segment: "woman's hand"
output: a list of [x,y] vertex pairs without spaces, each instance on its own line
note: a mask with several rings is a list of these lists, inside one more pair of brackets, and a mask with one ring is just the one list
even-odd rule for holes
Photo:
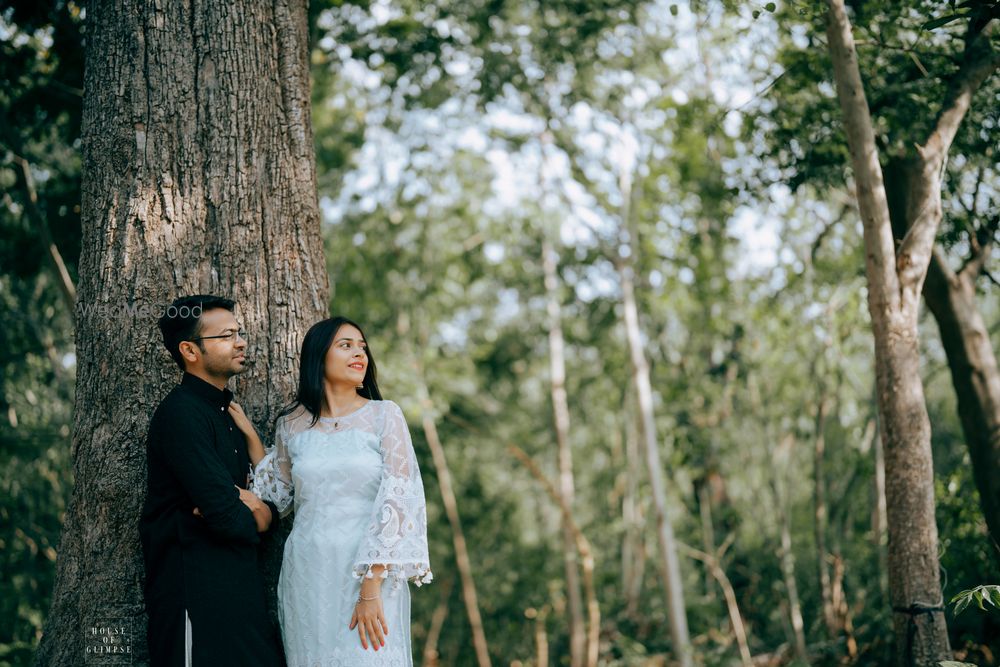
[[234,423],[240,431],[244,434],[247,445],[248,455],[254,468],[266,454],[262,443],[252,423],[246,415],[241,406],[235,402],[230,402],[229,407],[229,413]]
[[229,412],[235,424],[239,430],[247,436],[253,435],[257,435],[256,431],[254,427],[239,404],[235,402],[230,402],[229,407]]
[[[375,651],[386,644],[384,638],[388,633],[388,628],[383,611],[381,596],[377,592],[372,600],[365,599],[357,601],[350,623],[349,629],[357,628],[363,650],[367,649],[370,644]],[[366,598],[370,595],[362,595]]]

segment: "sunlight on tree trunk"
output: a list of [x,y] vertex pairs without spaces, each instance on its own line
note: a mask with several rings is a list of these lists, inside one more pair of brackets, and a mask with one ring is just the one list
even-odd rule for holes
[[[550,369],[550,386],[553,411],[553,421],[557,443],[559,475],[559,492],[571,510],[573,505],[574,485],[570,436],[570,419],[566,388],[565,349],[558,292],[557,255],[547,240],[542,242],[542,260],[547,308]],[[583,612],[573,532],[563,523],[563,556],[566,581],[570,629],[571,667],[577,667],[583,664],[585,645],[584,617]]]
[[667,502],[666,489],[662,477],[662,466],[653,411],[652,389],[639,329],[638,315],[630,269],[623,262],[619,262],[619,275],[622,292],[625,325],[631,361],[632,379],[635,386],[641,421],[643,440],[657,520],[657,533],[660,545],[667,607],[670,621],[671,635],[678,662],[683,667],[690,667],[692,663],[691,648],[684,599],[682,579],[674,534]]

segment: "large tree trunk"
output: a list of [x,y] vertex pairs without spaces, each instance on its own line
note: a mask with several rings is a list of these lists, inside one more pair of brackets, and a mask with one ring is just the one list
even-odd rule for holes
[[972,463],[972,468],[986,522],[994,544],[1000,546],[1000,374],[989,334],[976,300],[975,278],[964,270],[958,273],[951,271],[940,252],[934,252],[923,291],[927,304],[938,324],[957,398],[958,410]]
[[[993,247],[989,240],[979,245],[973,237],[973,252],[961,271],[953,271],[949,266],[943,250],[937,245],[933,252],[922,292],[927,305],[938,325],[956,395],[959,414],[973,466],[973,473],[987,525],[995,545],[1000,543],[1000,373],[990,337],[976,299],[976,282]],[[898,240],[904,238],[910,227],[911,196],[918,193],[919,162],[911,158],[891,159],[885,170],[887,196],[894,234]]]
[[930,666],[951,658],[943,607],[937,551],[938,539],[934,515],[933,474],[930,444],[930,427],[921,380],[917,320],[920,293],[926,273],[941,212],[939,176],[955,132],[985,74],[978,68],[963,69],[952,85],[932,134],[916,149],[918,168],[911,184],[907,213],[910,226],[899,247],[895,247],[888,204],[871,119],[861,79],[852,33],[843,0],[829,0],[827,35],[850,154],[864,230],[869,307],[875,344],[876,376],[880,422],[885,448],[889,583],[896,642],[896,665]]
[[310,118],[306,8],[305,0],[268,3],[228,0],[196,3],[88,3],[85,93],[82,129],[82,243],[76,329],[78,367],[73,445],[75,484],[61,540],[53,602],[37,658],[39,666],[83,665],[100,629],[125,628],[120,645],[130,649],[133,665],[148,660],[142,587],[143,571],[137,525],[145,493],[145,440],[149,416],[160,400],[180,377],[162,344],[155,320],[178,295],[213,292],[238,300],[238,317],[250,335],[251,370],[234,387],[254,416],[270,418],[290,396],[301,331],[327,311],[328,285],[321,249]]
[[[551,397],[553,410],[553,422],[556,436],[559,474],[559,492],[571,511],[574,497],[574,480],[572,464],[572,455],[569,438],[570,420],[566,386],[565,349],[560,305],[558,295],[558,280],[555,251],[547,241],[542,243],[542,259],[547,307]],[[571,667],[583,666],[586,637],[574,534],[564,520],[562,527],[564,568],[566,580],[570,633]]]

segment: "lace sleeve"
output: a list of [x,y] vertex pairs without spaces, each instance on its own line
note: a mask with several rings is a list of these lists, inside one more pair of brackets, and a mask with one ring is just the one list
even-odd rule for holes
[[363,538],[354,562],[354,577],[372,576],[371,567],[379,564],[387,566],[382,576],[394,578],[394,588],[411,579],[418,586],[432,581],[426,533],[426,507],[423,486],[408,429],[402,412],[398,405],[387,401],[384,405],[381,445],[383,468],[381,483],[374,505],[372,517]]
[[249,489],[261,499],[275,504],[281,518],[288,516],[292,512],[293,488],[291,469],[291,462],[288,451],[287,443],[289,436],[287,420],[283,418],[278,421],[275,437],[275,445],[267,449],[264,457],[251,472]]

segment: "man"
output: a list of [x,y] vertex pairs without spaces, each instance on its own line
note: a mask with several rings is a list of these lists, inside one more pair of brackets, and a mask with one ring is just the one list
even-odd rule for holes
[[257,566],[256,546],[261,534],[277,523],[277,511],[246,490],[249,465],[246,443],[228,411],[233,394],[226,388],[229,378],[246,370],[246,341],[233,312],[235,302],[221,297],[200,295],[176,299],[158,322],[166,348],[184,373],[182,381],[162,400],[151,420],[147,443],[148,491],[140,526],[146,570],[145,597],[149,619],[148,642],[152,667],[270,667],[282,665],[280,642],[266,612],[263,581]]

